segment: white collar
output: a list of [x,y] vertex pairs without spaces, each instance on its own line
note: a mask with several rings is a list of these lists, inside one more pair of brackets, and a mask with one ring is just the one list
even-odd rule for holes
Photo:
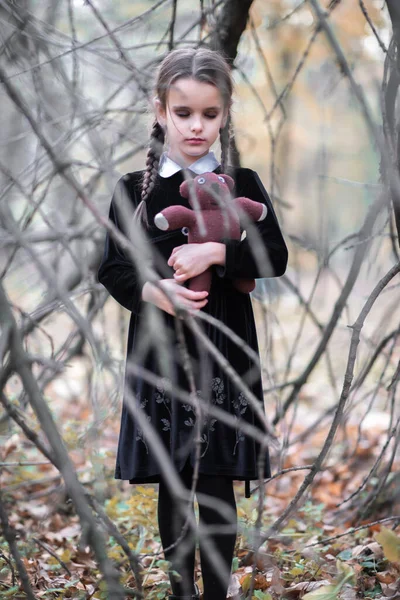
[[[209,153],[197,160],[187,167],[189,169],[198,175],[208,172],[214,171],[220,164],[211,150]],[[167,156],[166,152],[163,152],[162,156],[161,156],[158,170],[160,177],[167,178],[182,170],[184,168]]]

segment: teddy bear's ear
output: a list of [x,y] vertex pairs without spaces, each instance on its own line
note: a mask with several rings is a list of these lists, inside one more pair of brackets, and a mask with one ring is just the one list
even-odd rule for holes
[[181,196],[185,198],[189,198],[189,188],[187,180],[183,181],[179,188],[180,194]]
[[234,188],[235,184],[233,178],[229,176],[224,174],[223,176],[228,186],[230,191],[232,191]]

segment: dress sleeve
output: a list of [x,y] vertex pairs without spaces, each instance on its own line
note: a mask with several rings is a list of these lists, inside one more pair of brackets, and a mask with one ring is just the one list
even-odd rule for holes
[[[288,251],[284,240],[270,199],[257,173],[249,169],[245,169],[249,174],[243,187],[239,190],[241,195],[246,196],[255,201],[264,203],[269,208],[265,220],[253,224],[259,235],[253,235],[253,245],[249,240],[252,227],[246,231],[247,235],[243,241],[227,239],[222,240],[226,247],[226,260],[224,266],[218,265],[215,269],[218,276],[229,278],[252,278],[275,277],[283,275],[286,269],[288,257]],[[253,249],[254,245],[261,242],[259,257],[255,258]]]
[[[98,280],[121,305],[134,313],[138,313],[141,302],[141,295],[144,282],[139,279],[138,273],[133,262],[129,259],[123,250],[113,239],[107,231],[102,261],[98,270]],[[122,233],[127,234],[122,225],[122,214],[118,209],[119,201],[123,196],[132,201],[134,210],[135,206],[134,198],[132,198],[133,191],[126,185],[123,177],[116,184],[109,211],[109,219]]]

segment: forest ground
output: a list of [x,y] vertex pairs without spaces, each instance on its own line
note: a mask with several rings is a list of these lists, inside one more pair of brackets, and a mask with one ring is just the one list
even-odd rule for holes
[[[383,462],[375,475],[352,502],[351,497],[362,485],[387,440],[388,411],[382,397],[366,415],[362,404],[348,412],[336,436],[324,468],[315,478],[312,487],[286,524],[262,546],[258,557],[253,598],[262,599],[314,597],[319,600],[400,597],[400,537],[394,528],[400,524],[400,499],[396,491],[400,461],[397,456],[392,466],[393,494],[373,495],[388,462]],[[115,390],[109,396],[110,383],[104,374],[96,372],[89,382],[90,360],[84,355],[71,361],[68,370],[48,386],[47,399],[76,468],[80,480],[88,491],[92,492],[129,543],[129,547],[141,555],[144,572],[144,587],[147,598],[165,598],[168,592],[167,564],[163,559],[157,523],[157,485],[134,486],[113,479],[120,415],[120,393]],[[1,486],[10,521],[18,535],[18,545],[37,597],[50,600],[108,598],[92,553],[85,543],[76,513],[65,493],[59,472],[44,460],[15,426],[1,433]],[[302,434],[335,396],[327,390],[326,375],[322,365],[299,395],[296,417],[282,464],[274,464],[273,471],[312,464],[319,452],[327,435],[331,419],[302,438]],[[244,483],[236,482],[235,487],[239,525],[229,598],[243,598],[250,585],[252,568],[248,553],[252,546],[251,533],[257,517],[257,492],[249,499],[244,498]],[[281,475],[265,484],[266,496],[262,519],[262,531],[266,530],[282,512],[296,493],[307,471],[301,470]],[[9,562],[9,548],[0,537],[0,598],[25,598]],[[118,565],[126,589],[134,589],[135,581],[124,553],[113,536],[108,536],[108,554]],[[121,315],[115,302],[111,301],[108,309],[107,328],[108,342],[121,360],[124,356],[117,325]],[[336,374],[340,391],[348,351],[349,333],[344,324],[332,344],[338,357]],[[292,298],[283,296],[276,311],[289,315]],[[260,346],[263,351],[260,303],[254,301],[259,331]],[[34,430],[40,431],[31,411],[27,408],[25,419]],[[370,493],[374,499],[363,515],[358,509]],[[197,552],[195,577],[202,589],[200,561]],[[293,322],[286,316],[284,329],[289,332],[298,316],[293,308]],[[315,335],[311,329],[302,341],[304,348]],[[288,419],[285,426],[278,425],[278,436],[286,435]],[[275,353],[279,355],[280,341],[277,335]],[[52,322],[53,335],[57,328]]]

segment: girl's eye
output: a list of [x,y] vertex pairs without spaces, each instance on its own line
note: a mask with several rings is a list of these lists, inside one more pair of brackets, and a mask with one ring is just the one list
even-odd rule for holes
[[[186,118],[190,116],[190,114],[186,112],[177,112],[175,113],[178,117],[182,118]],[[215,119],[217,115],[215,114],[207,114],[204,116],[208,119]]]
[[219,176],[218,175],[218,179],[222,182],[225,183],[225,179],[223,177]]
[[200,184],[201,185],[205,183],[205,178],[201,177],[197,180],[198,184]]

